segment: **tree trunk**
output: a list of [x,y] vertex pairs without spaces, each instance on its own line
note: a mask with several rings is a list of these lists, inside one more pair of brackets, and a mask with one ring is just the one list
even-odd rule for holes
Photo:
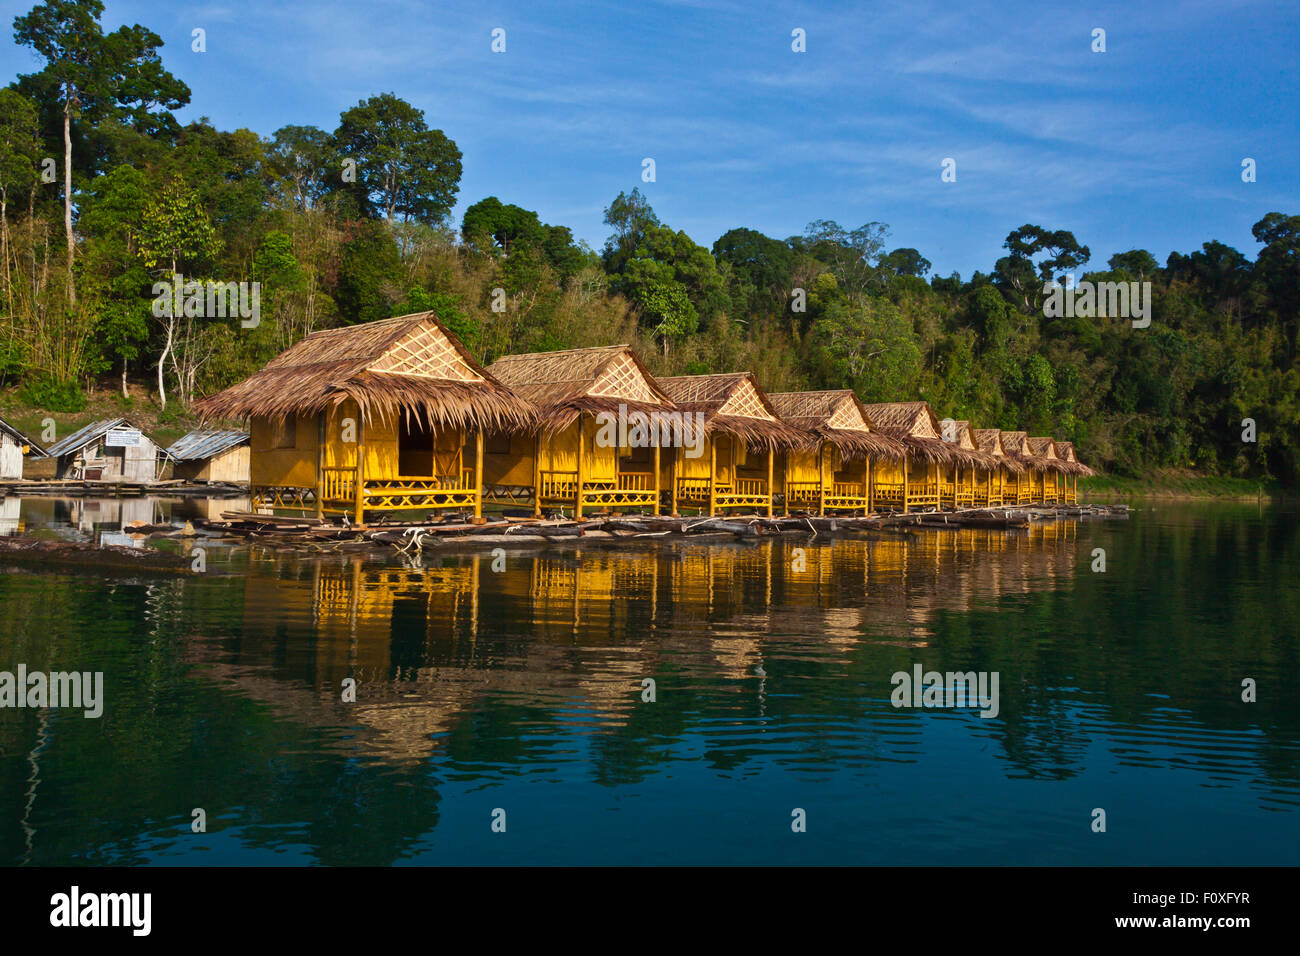
[[125,399],[129,398],[129,394],[127,386],[127,359],[123,356],[122,363],[121,385],[123,398]]
[[66,98],[63,117],[64,163],[65,182],[64,197],[64,219],[67,248],[67,288],[69,304],[73,308],[76,304],[75,289],[73,277],[73,261],[75,249],[75,243],[72,224],[72,204],[71,200],[72,178],[72,151],[70,133],[70,119],[71,103]]

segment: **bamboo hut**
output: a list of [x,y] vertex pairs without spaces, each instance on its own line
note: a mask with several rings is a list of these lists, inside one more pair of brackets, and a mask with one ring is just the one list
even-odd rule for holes
[[[983,488],[976,487],[975,502],[976,506],[996,507],[1008,503],[1016,503],[1015,477],[1023,473],[1025,469],[1022,464],[1005,453],[1001,438],[1002,432],[997,429],[975,429],[973,435],[982,452],[996,462],[995,468],[987,473],[987,480]],[[1007,480],[1010,475],[1011,479],[1009,498],[1007,491]]]
[[360,325],[315,332],[285,351],[248,379],[197,403],[204,419],[250,419],[250,489],[255,507],[350,515],[359,525],[367,512],[418,508],[469,509],[480,519],[484,436],[531,427],[536,411],[494,379],[430,311]]
[[957,465],[973,467],[980,461],[975,455],[943,440],[939,422],[928,402],[914,402],[867,404],[865,408],[870,419],[880,432],[904,445],[907,453],[900,462],[882,461],[878,467],[874,486],[875,504],[907,512],[915,507],[939,508],[941,475],[945,469],[950,470]]
[[951,468],[943,470],[940,488],[940,505],[957,509],[975,507],[976,501],[977,473],[984,472],[986,487],[999,463],[981,450],[968,420],[944,420],[941,424],[944,439],[966,454],[967,460],[952,463]]
[[[1056,449],[1058,456],[1067,468],[1064,479],[1063,500],[1067,503],[1077,503],[1077,480],[1079,475],[1089,476],[1095,474],[1095,470],[1080,462],[1072,442],[1056,442]],[[1073,476],[1073,483],[1068,479]]]
[[875,432],[863,404],[850,389],[824,391],[777,393],[768,396],[782,421],[815,436],[810,446],[787,450],[778,458],[777,477],[781,485],[784,511],[788,515],[791,505],[815,510],[821,516],[827,511],[868,512],[872,509],[871,483],[872,461],[882,459],[901,460],[906,452],[900,443]]
[[1054,440],[1049,437],[1029,437],[1028,441],[1031,457],[1042,463],[1035,491],[1035,503],[1054,504],[1060,500],[1061,494],[1058,477],[1068,470],[1056,453]]
[[1033,458],[1029,447],[1027,432],[1021,431],[1001,431],[1002,448],[1008,460],[1020,466],[1021,470],[1008,476],[1006,497],[1004,503],[1010,505],[1024,505],[1033,503],[1034,493],[1034,475],[1042,470],[1041,462]]
[[712,515],[726,508],[764,509],[769,516],[773,513],[775,457],[782,451],[803,447],[815,439],[783,421],[751,372],[661,378],[658,383],[682,412],[693,416],[704,437],[699,456],[691,456],[681,447],[661,465],[671,496],[672,513],[676,515],[681,504],[697,507]]
[[487,370],[512,391],[538,408],[538,426],[533,433],[503,436],[489,447],[485,460],[485,480],[494,500],[520,500],[519,488],[529,489],[535,514],[540,515],[543,504],[572,505],[578,519],[590,508],[650,508],[658,515],[660,507],[659,472],[663,432],[681,425],[681,415],[629,345],[504,356]]

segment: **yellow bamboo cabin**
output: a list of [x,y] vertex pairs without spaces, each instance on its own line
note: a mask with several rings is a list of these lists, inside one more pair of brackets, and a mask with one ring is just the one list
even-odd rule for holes
[[783,422],[751,372],[660,378],[659,383],[679,411],[695,416],[704,434],[699,456],[687,454],[688,449],[679,447],[661,463],[661,479],[670,490],[672,514],[677,514],[682,504],[715,515],[724,509],[743,508],[773,513],[776,482],[775,461],[779,453],[808,445],[813,437]]
[[245,380],[198,403],[203,418],[250,420],[250,489],[254,508],[348,515],[360,525],[368,512],[413,509],[466,509],[481,518],[484,437],[532,427],[536,410],[496,381],[430,312],[312,333]]
[[591,510],[642,508],[660,513],[661,437],[682,421],[674,405],[629,346],[614,346],[504,356],[487,370],[512,391],[538,408],[539,426],[532,433],[503,436],[489,446],[485,461],[486,486],[491,500],[508,501],[530,498],[537,516],[544,505],[572,507],[578,519]]
[[962,465],[973,467],[977,461],[976,457],[943,440],[939,421],[928,402],[915,402],[867,404],[865,408],[869,418],[883,434],[904,446],[906,453],[901,460],[885,460],[878,464],[874,486],[875,504],[905,513],[916,508],[940,508],[940,489],[944,471]]
[[[1001,431],[997,429],[975,429],[973,433],[975,440],[981,451],[995,462],[994,468],[986,473],[988,480],[982,488],[976,487],[975,506],[995,507],[1014,502],[1015,494],[1014,476],[1024,471],[1022,465],[1008,457],[1003,450],[1001,439]],[[1009,499],[1006,491],[1008,476],[1012,477],[1011,491]]]
[[1034,498],[1035,503],[1048,504],[1058,503],[1061,498],[1060,484],[1058,478],[1065,470],[1056,453],[1054,440],[1049,437],[1029,437],[1028,441],[1031,457],[1041,465],[1035,487]]
[[875,432],[864,405],[850,389],[823,391],[775,393],[769,395],[774,408],[783,421],[813,436],[813,443],[806,447],[789,449],[779,455],[776,469],[784,513],[789,514],[791,508],[807,510],[823,515],[828,511],[867,514],[873,509],[872,486],[872,463],[878,459],[901,460],[906,452],[901,444]]
[[1008,459],[1019,465],[1023,470],[1008,476],[1005,505],[1025,505],[1033,503],[1034,493],[1034,473],[1041,469],[1041,465],[1032,461],[1026,431],[1002,431],[1000,436],[1004,453]]

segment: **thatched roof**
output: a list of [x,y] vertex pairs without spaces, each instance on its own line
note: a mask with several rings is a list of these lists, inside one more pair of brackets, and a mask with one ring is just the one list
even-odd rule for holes
[[911,456],[932,464],[973,466],[980,463],[971,453],[943,440],[938,419],[928,402],[915,402],[866,404],[865,407],[870,418],[881,432],[906,446]]
[[1000,432],[1003,449],[1008,458],[1018,463],[1025,468],[1035,471],[1044,471],[1045,467],[1042,460],[1033,456],[1029,446],[1029,442],[1027,432],[1021,431],[1005,431]]
[[352,326],[315,332],[277,356],[265,368],[236,385],[200,401],[196,407],[204,419],[240,419],[254,416],[278,419],[300,414],[313,415],[351,399],[356,401],[364,420],[400,413],[446,426],[488,431],[513,430],[532,424],[537,411],[527,402],[511,393],[475,361],[463,344],[441,324],[433,312],[425,312]]
[[954,420],[952,424],[952,443],[964,451],[971,453],[977,459],[976,466],[984,470],[991,470],[999,466],[1001,462],[983,451],[974,436],[974,432],[969,421],[965,420]]
[[675,407],[632,349],[626,345],[609,346],[538,353],[506,355],[495,362],[486,370],[516,394],[536,406],[545,430],[554,431],[568,427],[583,413],[618,412],[620,405],[628,411],[652,412],[670,410]]
[[1071,473],[1087,476],[1097,474],[1092,468],[1080,462],[1072,442],[1056,442],[1056,450],[1059,458],[1070,467]]
[[782,421],[771,402],[750,371],[709,375],[681,376],[658,379],[658,383],[676,406],[685,412],[702,414],[706,433],[719,432],[745,442],[749,446],[768,450],[807,447],[811,435]]
[[768,396],[779,417],[785,422],[835,445],[843,459],[849,461],[864,459],[901,459],[907,451],[901,443],[874,430],[864,405],[850,389],[819,391],[775,393]]
[[974,429],[973,437],[982,452],[994,459],[998,466],[1004,467],[1013,473],[1017,474],[1024,471],[1024,466],[1017,460],[1007,455],[1003,449],[1000,429]]
[[1030,437],[1028,440],[1031,456],[1042,461],[1044,469],[1059,473],[1071,471],[1067,464],[1060,460],[1056,453],[1054,440],[1049,437]]

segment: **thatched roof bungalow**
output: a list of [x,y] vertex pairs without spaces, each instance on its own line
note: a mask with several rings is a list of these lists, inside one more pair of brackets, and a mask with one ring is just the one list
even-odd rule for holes
[[703,447],[695,458],[683,448],[664,467],[671,492],[674,514],[680,502],[706,508],[711,515],[724,508],[761,508],[771,515],[774,490],[774,460],[780,452],[807,446],[816,439],[781,420],[772,403],[750,372],[660,378],[659,383],[680,411],[690,415],[703,435]]
[[491,376],[431,311],[310,334],[244,381],[197,403],[204,419],[249,419],[251,428],[250,479],[255,505],[352,514],[359,524],[366,510],[399,510],[413,508],[473,508],[476,518],[481,512],[481,459],[484,436],[532,427],[537,411]]
[[1011,480],[1011,502],[1015,500],[1015,477],[1024,472],[1025,468],[1023,464],[1007,455],[1004,450],[1001,438],[1002,432],[997,429],[974,429],[973,434],[977,444],[982,452],[996,462],[996,469],[989,474],[989,480],[981,491],[977,486],[976,495],[976,504],[986,506],[1000,506],[1007,501],[1006,490],[1008,476]]
[[1038,477],[1036,485],[1035,500],[1040,503],[1056,503],[1062,496],[1059,484],[1059,477],[1070,469],[1067,464],[1060,460],[1056,453],[1054,440],[1049,437],[1030,437],[1027,439],[1032,461],[1038,462],[1041,466],[1037,473]]
[[489,444],[485,462],[485,481],[490,497],[511,502],[530,495],[537,515],[544,504],[571,504],[579,518],[587,507],[649,507],[658,514],[660,449],[682,437],[682,416],[633,350],[627,344],[551,352],[508,355],[497,360],[487,370],[516,394],[537,408],[537,425],[531,434],[506,435]]
[[957,463],[942,472],[940,503],[954,508],[973,507],[976,502],[977,473],[983,472],[986,487],[992,474],[998,467],[997,460],[983,451],[976,440],[970,422],[966,420],[946,420],[940,423],[944,439],[972,458],[974,462]]
[[927,401],[866,404],[866,411],[880,432],[904,444],[908,455],[899,463],[881,463],[875,486],[877,503],[905,511],[915,507],[940,507],[940,471],[957,466],[976,467],[982,460],[969,450],[943,440],[941,426],[937,417]]
[[1064,492],[1064,500],[1068,503],[1077,503],[1077,480],[1080,475],[1089,476],[1096,474],[1094,470],[1080,461],[1078,457],[1072,442],[1056,442],[1056,448],[1058,456],[1069,469],[1069,474],[1074,477],[1074,481],[1070,482],[1067,477]]
[[783,500],[786,514],[792,504],[816,509],[819,515],[829,509],[838,511],[871,510],[870,480],[873,460],[901,461],[907,451],[901,443],[874,430],[865,406],[850,389],[821,391],[776,393],[769,396],[776,411],[782,420],[815,438],[811,446],[783,452],[777,468],[778,480],[783,480]]

